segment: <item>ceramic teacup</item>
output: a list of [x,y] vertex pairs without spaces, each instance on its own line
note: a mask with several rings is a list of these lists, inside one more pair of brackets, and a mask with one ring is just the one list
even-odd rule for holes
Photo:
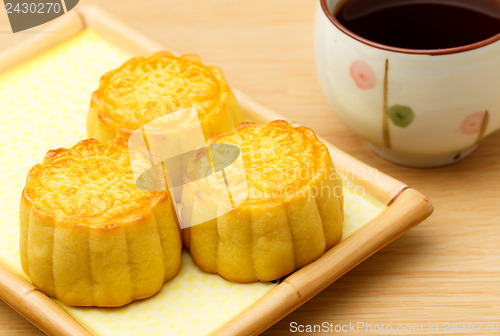
[[315,34],[315,50],[317,70],[323,92],[334,111],[349,128],[368,141],[373,150],[384,158],[403,165],[422,167],[440,166],[458,161],[472,152],[484,138],[500,128],[500,34],[476,43],[454,48],[430,50],[406,49],[387,46],[370,41],[355,34],[342,26],[332,13],[344,1],[340,0],[321,0],[316,13]]

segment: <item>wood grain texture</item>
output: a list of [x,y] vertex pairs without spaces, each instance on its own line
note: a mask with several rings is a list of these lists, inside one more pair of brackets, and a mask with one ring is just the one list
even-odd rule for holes
[[[307,324],[326,322],[337,324],[362,321],[395,325],[407,323],[422,324],[432,321],[499,321],[500,301],[500,223],[500,193],[497,186],[500,182],[500,133],[491,136],[468,159],[451,166],[433,169],[413,169],[392,164],[375,155],[362,140],[345,127],[330,109],[322,95],[316,78],[313,51],[313,25],[316,0],[258,0],[250,2],[223,0],[189,1],[173,0],[140,2],[125,0],[108,0],[100,5],[141,32],[178,52],[198,52],[206,63],[220,65],[230,82],[257,101],[299,123],[313,128],[319,135],[344,151],[421,191],[433,201],[436,210],[430,218],[361,264],[268,330],[262,335],[290,335],[290,323]],[[0,335],[40,335],[44,334],[0,301]],[[0,12],[0,51],[9,48],[36,34],[50,34],[45,26],[15,34],[11,34],[4,8]],[[485,333],[492,336],[500,332]],[[98,3],[88,0],[83,3]]]

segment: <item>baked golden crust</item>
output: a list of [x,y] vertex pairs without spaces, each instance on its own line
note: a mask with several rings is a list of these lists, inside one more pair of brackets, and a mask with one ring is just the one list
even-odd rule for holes
[[[246,200],[231,211],[211,220],[184,230],[185,243],[189,247],[194,260],[205,271],[218,274],[231,281],[242,282],[274,280],[292,272],[322,255],[324,251],[339,242],[342,236],[343,204],[342,184],[325,145],[319,141],[312,130],[304,127],[295,127],[284,121],[274,121],[267,125],[257,125],[253,123],[245,123],[228,133],[218,135],[209,140],[209,144],[231,144],[239,147],[245,168],[247,196]],[[217,191],[224,183],[199,183],[193,200],[183,193],[183,213],[192,213],[192,218],[199,218],[203,200],[222,193]]]
[[35,165],[28,174],[28,179],[24,194],[38,210],[42,211],[60,221],[95,226],[108,226],[118,223],[122,223],[142,217],[149,212],[154,205],[166,201],[167,195],[161,192],[152,193],[137,188],[133,179],[128,151],[124,139],[119,139],[103,144],[93,139],[88,139],[78,143],[70,149],[62,148],[49,151],[45,157],[42,164]]
[[232,144],[240,148],[243,158],[247,180],[248,195],[244,204],[250,204],[268,202],[277,203],[292,198],[298,192],[308,185],[309,181],[317,175],[325,174],[328,168],[325,159],[329,154],[326,146],[318,141],[313,132],[309,129],[304,127],[296,128],[284,121],[274,121],[267,126],[263,126],[252,123],[246,123],[239,126],[236,131],[216,136],[209,140],[209,144]]
[[218,133],[229,131],[244,120],[239,106],[219,67],[203,65],[199,57],[191,54],[177,57],[167,51],[160,51],[147,58],[139,57],[130,59],[119,68],[107,73],[101,78],[99,88],[93,93],[91,101],[87,124],[88,136],[96,138],[102,141],[117,137],[128,138],[132,132],[141,126],[159,117],[179,110],[193,107],[197,108],[202,128],[206,139]]
[[131,172],[126,141],[122,139],[115,139],[103,144],[93,139],[83,140],[69,149],[63,148],[49,151],[41,164],[36,165],[30,170],[21,198],[20,215],[21,229],[20,242],[21,262],[24,270],[39,289],[69,305],[93,306],[118,306],[153,295],[159,290],[164,282],[174,277],[180,267],[181,249],[180,233],[169,196],[164,192],[148,192],[136,188]]

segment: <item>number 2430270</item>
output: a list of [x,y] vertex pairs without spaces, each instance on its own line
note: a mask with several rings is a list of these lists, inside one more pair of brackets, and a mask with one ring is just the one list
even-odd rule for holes
[[466,332],[483,333],[487,333],[496,332],[500,331],[499,324],[498,322],[441,322],[438,328],[439,331],[445,333]]
[[6,1],[5,5],[7,14],[11,14],[15,13],[19,14],[23,13],[24,14],[30,13],[33,14],[37,13],[41,14],[46,13],[59,13],[62,11],[61,4],[56,2],[55,3],[51,2],[29,3],[29,2],[13,4]]

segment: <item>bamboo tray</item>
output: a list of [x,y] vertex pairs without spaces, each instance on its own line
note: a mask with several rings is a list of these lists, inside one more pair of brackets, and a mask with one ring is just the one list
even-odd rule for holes
[[[28,169],[40,160],[48,149],[72,145],[85,136],[85,119],[91,92],[96,88],[100,75],[135,55],[148,55],[165,47],[150,40],[97,8],[82,5],[54,22],[52,29],[53,34],[40,36],[0,55],[0,99],[6,108],[18,109],[26,115],[8,117],[0,123],[1,148],[6,155],[1,170],[3,182],[0,186],[0,204],[6,207],[0,214],[0,298],[46,333],[52,335],[134,335],[138,334],[159,335],[202,335],[255,335],[262,332],[315,295],[359,263],[429,216],[433,206],[421,193],[353,158],[327,143],[334,162],[343,176],[346,195],[344,234],[342,242],[328,251],[319,259],[276,283],[232,284],[215,275],[208,275],[198,270],[186,252],[183,256],[183,265],[179,276],[166,284],[160,293],[149,299],[133,303],[122,308],[80,308],[68,307],[36,290],[20,267],[18,245],[18,200]],[[288,119],[260,105],[239,91],[234,90],[248,120],[265,123],[275,119]],[[199,308],[204,299],[205,307]]]

